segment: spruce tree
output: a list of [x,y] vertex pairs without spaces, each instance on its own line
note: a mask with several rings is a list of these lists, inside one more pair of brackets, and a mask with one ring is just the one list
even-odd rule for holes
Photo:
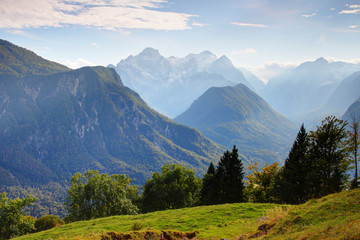
[[204,175],[202,187],[200,195],[200,203],[203,205],[212,205],[217,203],[218,199],[217,183],[215,177],[216,170],[214,164],[211,162],[208,169],[206,174]]
[[305,202],[308,198],[307,191],[309,186],[307,181],[308,179],[307,175],[310,170],[309,162],[307,156],[309,144],[308,139],[308,135],[303,124],[299,131],[287,158],[286,158],[284,166],[281,172],[281,176],[278,181],[278,196],[281,202],[292,204],[297,204]]
[[243,202],[243,194],[244,186],[243,179],[244,175],[243,166],[242,162],[238,154],[238,150],[234,145],[232,152],[227,150],[223,155],[220,160],[216,173],[216,180],[218,184],[219,203],[228,203]]

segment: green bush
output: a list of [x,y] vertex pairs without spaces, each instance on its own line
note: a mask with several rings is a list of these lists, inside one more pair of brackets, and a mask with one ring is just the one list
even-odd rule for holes
[[58,216],[51,215],[47,215],[41,217],[35,221],[35,225],[36,231],[42,231],[53,228],[57,226],[63,225],[64,223],[65,222],[58,217]]

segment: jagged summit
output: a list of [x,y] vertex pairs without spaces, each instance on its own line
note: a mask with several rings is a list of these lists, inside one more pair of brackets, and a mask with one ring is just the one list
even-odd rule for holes
[[149,47],[145,49],[140,53],[139,52],[138,57],[142,58],[147,57],[155,57],[157,58],[161,56],[159,52],[159,50],[152,48]]
[[258,81],[254,78],[246,79],[240,70],[236,68],[226,56],[218,57],[210,51],[204,51],[198,54],[190,54],[183,58],[175,57],[165,58],[159,54],[158,50],[151,48],[147,48],[136,56],[131,56],[119,62],[115,68],[120,75],[125,85],[135,90],[153,107],[162,113],[170,117],[174,117],[187,109],[196,98],[197,98],[209,88],[215,86],[219,87],[224,86],[234,86],[240,83],[246,84],[249,88],[254,89],[250,81]]
[[[50,182],[67,183],[75,172],[82,172],[87,169],[98,170],[102,172],[127,174],[137,179],[138,184],[143,184],[148,176],[166,163],[179,163],[196,170],[200,174],[205,172],[210,160],[215,161],[222,152],[222,148],[203,136],[199,131],[179,124],[151,109],[136,92],[122,85],[120,77],[114,69],[103,67],[88,67],[43,75],[43,70],[27,62],[27,66],[17,65],[31,70],[35,73],[19,77],[17,73],[0,73],[0,157],[0,171],[3,177],[0,178],[0,185],[40,185]],[[21,64],[27,61],[20,56],[27,56],[29,51],[13,45],[13,53],[0,58],[5,60],[0,65],[5,68],[12,66],[12,59],[17,58]],[[54,69],[50,69],[46,72],[57,71],[57,64]],[[36,60],[38,56],[32,56]]]

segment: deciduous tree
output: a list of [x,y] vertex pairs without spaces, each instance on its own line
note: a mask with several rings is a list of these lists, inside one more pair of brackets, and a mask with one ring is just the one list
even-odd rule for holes
[[30,195],[22,199],[9,200],[6,195],[6,191],[0,195],[0,239],[7,239],[25,234],[34,231],[34,221],[36,220],[28,216],[24,216],[23,208],[37,201],[38,199]]
[[340,120],[333,116],[329,116],[323,120],[321,126],[317,127],[317,131],[312,131],[309,136],[310,147],[309,152],[309,157],[311,161],[312,170],[308,176],[309,182],[312,183],[309,189],[314,197],[321,197],[332,193],[341,191],[344,187],[347,180],[347,171],[349,168],[348,152],[346,148],[345,140],[347,136],[346,128],[347,122]]
[[246,196],[248,201],[265,203],[273,201],[272,197],[272,193],[271,184],[274,178],[277,174],[279,170],[278,163],[274,163],[270,165],[267,163],[262,167],[260,172],[259,167],[259,163],[255,162],[248,167],[252,172],[250,175],[246,176],[248,178],[247,185],[244,192]]
[[67,217],[70,221],[85,220],[95,218],[115,215],[132,214],[137,214],[138,210],[129,197],[137,186],[130,186],[132,180],[125,175],[115,174],[110,176],[106,173],[101,174],[97,171],[89,170],[84,173],[85,174],[77,173],[72,177],[70,184],[70,188],[68,191],[68,196],[65,202],[65,204],[69,214]]
[[195,172],[191,169],[187,169],[181,165],[177,164],[166,164],[161,169],[161,173],[156,172],[152,174],[152,178],[147,180],[144,187],[143,196],[143,211],[147,212],[168,209],[174,209],[192,206],[198,201],[201,185],[201,180],[195,176]]

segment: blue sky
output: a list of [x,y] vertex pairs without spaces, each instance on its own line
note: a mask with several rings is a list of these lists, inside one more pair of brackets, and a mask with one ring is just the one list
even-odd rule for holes
[[159,49],[160,53],[166,57],[172,56],[183,57],[189,53],[199,53],[205,50],[209,50],[218,56],[227,55],[237,67],[248,67],[262,78],[269,78],[265,73],[275,67],[285,67],[321,57],[337,60],[360,62],[360,0],[198,0],[18,0],[0,0],[0,38],[7,40],[31,50],[45,58],[75,67],[86,65],[102,65],[115,64],[130,55],[136,55],[148,46]]

